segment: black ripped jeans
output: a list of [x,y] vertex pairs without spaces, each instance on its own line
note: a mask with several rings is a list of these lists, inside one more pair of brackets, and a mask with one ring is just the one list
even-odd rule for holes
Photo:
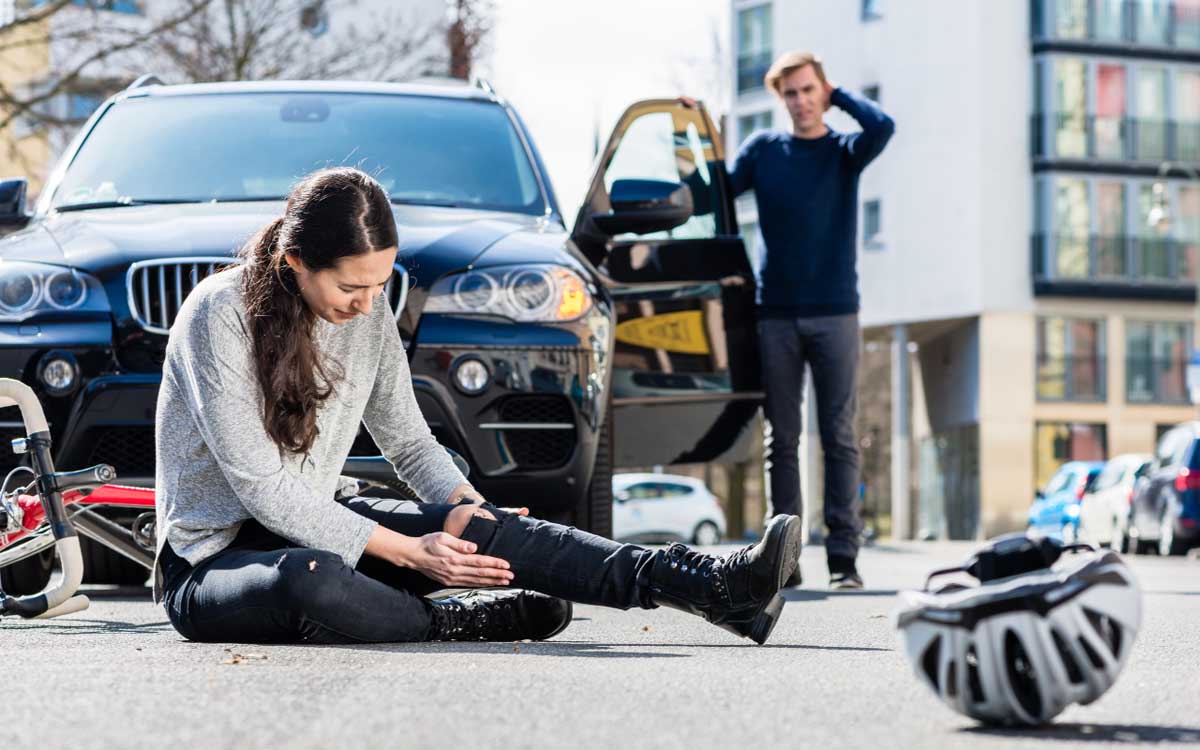
[[[210,642],[276,643],[346,643],[422,641],[430,637],[432,626],[431,606],[424,596],[444,586],[418,572],[364,555],[353,568],[334,553],[297,546],[253,521],[246,522],[231,545],[193,568],[166,544],[159,561],[163,569],[163,602],[172,625],[187,639]],[[478,545],[478,553],[506,559],[514,575],[512,586],[578,602],[620,608],[655,607],[649,598],[648,578],[654,552],[633,545],[621,544],[573,528],[512,514],[487,503],[483,506],[498,520],[474,516],[460,537]],[[337,501],[393,530],[410,537],[442,531],[449,513],[456,506],[362,497]]]

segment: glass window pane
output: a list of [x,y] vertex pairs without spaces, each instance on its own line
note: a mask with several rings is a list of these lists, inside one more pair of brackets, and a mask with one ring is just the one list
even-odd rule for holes
[[1124,276],[1126,272],[1125,253],[1125,188],[1122,182],[1097,181],[1095,185],[1096,193],[1097,227],[1097,264],[1096,275],[1110,277]]
[[1139,276],[1150,279],[1170,279],[1170,240],[1155,227],[1150,226],[1149,219],[1150,212],[1154,204],[1152,184],[1138,185],[1137,200],[1136,232],[1138,249],[1135,273]]
[[1069,39],[1085,39],[1087,35],[1087,0],[1054,0],[1054,21],[1055,37]]
[[1153,369],[1151,358],[1153,348],[1152,325],[1144,322],[1126,321],[1126,353],[1127,361],[1126,372],[1127,400],[1131,402],[1148,402],[1153,400]]
[[1175,77],[1176,84],[1175,99],[1176,139],[1177,155],[1182,160],[1192,162],[1200,162],[1200,71],[1190,70],[1178,70]]
[[1056,181],[1055,221],[1056,248],[1054,270],[1057,276],[1072,278],[1086,277],[1088,273],[1088,252],[1089,218],[1087,182],[1081,179],[1065,178]]
[[738,11],[738,39],[739,43],[737,67],[739,93],[763,87],[763,79],[771,63],[772,38],[771,5],[767,4]]
[[1175,46],[1194,49],[1200,48],[1200,0],[1175,0],[1173,7],[1174,11],[1175,35]]
[[1056,156],[1081,158],[1086,156],[1086,67],[1082,60],[1056,59],[1053,66],[1056,97],[1054,146]]
[[1134,10],[1136,34],[1136,41],[1140,44],[1162,46],[1168,44],[1169,10],[1168,0],[1134,0]]
[[1167,77],[1165,69],[1152,67],[1141,67],[1138,72],[1136,94],[1136,114],[1137,122],[1136,157],[1142,160],[1163,160],[1167,158]]
[[1181,276],[1188,284],[1197,279],[1197,264],[1200,259],[1200,186],[1186,185],[1178,188],[1178,205],[1177,238],[1180,242],[1183,264]]
[[1066,384],[1066,321],[1061,318],[1037,318],[1037,394],[1039,399],[1052,400],[1061,400],[1067,397]]
[[1124,159],[1123,137],[1126,111],[1126,70],[1123,65],[1102,63],[1096,66],[1097,97],[1095,107],[1095,121],[1096,155],[1101,158],[1112,159]]
[[1100,40],[1109,41],[1123,41],[1123,9],[1125,0],[1096,0],[1095,37]]

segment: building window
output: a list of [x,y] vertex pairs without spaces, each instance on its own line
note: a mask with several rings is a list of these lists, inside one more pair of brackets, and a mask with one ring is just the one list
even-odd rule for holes
[[1190,324],[1180,322],[1126,321],[1126,396],[1129,403],[1187,403],[1189,399],[1186,383],[1186,371],[1192,339]]
[[738,119],[738,135],[740,142],[744,142],[751,134],[757,131],[771,128],[773,120],[772,112],[768,110],[751,114],[740,116]]
[[1200,0],[1034,0],[1032,7],[1032,31],[1035,39],[1055,39],[1099,42],[1105,44],[1193,49],[1200,48]]
[[883,18],[883,0],[861,0],[861,19],[865,22],[877,20]]
[[1102,401],[1106,400],[1104,322],[1100,320],[1077,319],[1057,317],[1038,317],[1037,322],[1037,398],[1043,401]]
[[864,87],[862,91],[863,96],[871,100],[877,104],[882,104],[881,99],[881,90],[879,84],[874,84]]
[[1035,157],[1121,161],[1159,162],[1167,160],[1200,161],[1200,69],[1194,65],[1133,63],[1053,56],[1035,61],[1033,133],[1031,140]]
[[877,199],[863,202],[863,235],[864,249],[883,249],[881,201]]
[[764,86],[764,78],[771,64],[772,36],[772,5],[766,4],[741,10],[738,14],[738,41],[737,80],[739,93],[760,89]]
[[1166,193],[1167,225],[1150,225],[1151,213],[1155,206],[1154,180],[1141,178],[1089,177],[1061,176],[1036,180],[1034,214],[1037,230],[1034,242],[1034,275],[1041,279],[1151,284],[1160,287],[1192,287],[1196,282],[1197,263],[1200,258],[1200,185],[1169,180]]
[[1038,422],[1035,427],[1035,487],[1044,488],[1061,465],[1069,461],[1102,461],[1106,459],[1107,453],[1106,426],[1102,424],[1061,422]]
[[104,101],[106,97],[100,94],[90,93],[71,93],[66,96],[66,119],[73,121],[80,122],[87,120]]

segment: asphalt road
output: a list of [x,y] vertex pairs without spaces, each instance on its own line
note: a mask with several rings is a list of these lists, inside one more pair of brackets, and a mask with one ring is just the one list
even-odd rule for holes
[[769,644],[760,648],[674,610],[620,611],[578,606],[572,626],[551,642],[387,645],[363,647],[279,647],[197,644],[181,641],[144,590],[90,590],[92,609],[56,621],[0,621],[0,651],[6,686],[1,711],[4,748],[442,748],[686,748],[1098,747],[1106,745],[1200,747],[1200,561],[1131,558],[1145,592],[1145,620],[1127,669],[1111,691],[1091,706],[1069,708],[1049,729],[987,730],[943,707],[914,677],[898,648],[889,620],[896,589],[917,586],[930,569],[960,561],[972,545],[919,543],[866,549],[859,564],[870,588],[860,593],[827,592],[821,549],[805,550],[806,588],[791,591],[783,619]]

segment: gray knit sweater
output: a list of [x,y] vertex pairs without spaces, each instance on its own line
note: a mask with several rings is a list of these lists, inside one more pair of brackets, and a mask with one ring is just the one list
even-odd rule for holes
[[167,543],[193,566],[230,545],[244,521],[251,518],[298,545],[332,551],[350,565],[356,565],[376,524],[333,501],[345,487],[340,472],[362,422],[397,473],[425,502],[444,502],[465,478],[433,437],[415,401],[407,360],[390,310],[382,297],[374,301],[371,313],[337,326],[318,318],[313,333],[321,357],[345,374],[318,412],[319,435],[307,458],[281,451],[264,430],[261,389],[253,367],[241,289],[242,269],[235,268],[204,279],[186,299],[170,332],[156,414],[157,549]]

